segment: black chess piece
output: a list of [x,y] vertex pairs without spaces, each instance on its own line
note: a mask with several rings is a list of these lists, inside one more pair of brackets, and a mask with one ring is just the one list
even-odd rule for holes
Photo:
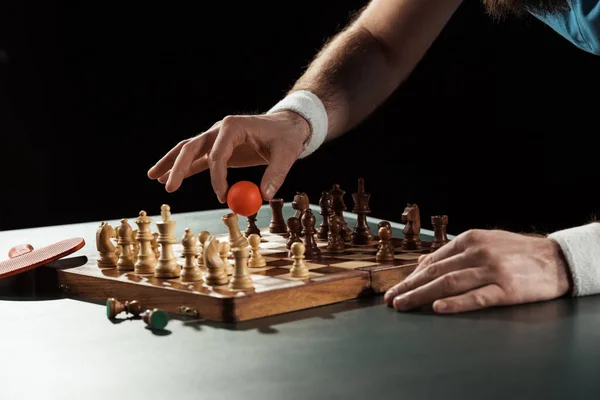
[[260,230],[257,226],[256,223],[257,217],[257,213],[256,213],[252,215],[247,217],[248,225],[246,230],[244,233],[246,237],[248,237],[252,234],[257,234],[262,237]]
[[376,256],[376,261],[390,261],[394,260],[395,254],[395,249],[392,243],[392,237],[391,230],[384,226],[378,230],[378,235],[380,242]]
[[327,253],[339,253],[344,252],[345,248],[345,243],[342,236],[342,224],[337,216],[331,215],[329,218],[329,227],[328,238]]
[[287,226],[283,216],[283,207],[284,203],[283,199],[279,198],[270,200],[269,203],[271,210],[271,220],[269,226],[269,231],[270,233],[287,235]]
[[309,208],[304,211],[301,223],[302,223],[302,235],[304,240],[305,250],[304,256],[310,258],[317,258],[321,256],[321,252],[317,245],[316,241],[314,236],[315,230],[316,219],[312,212],[313,211]]
[[368,245],[373,239],[373,235],[367,222],[366,218],[371,212],[369,205],[371,195],[365,192],[364,183],[364,179],[360,178],[358,181],[358,191],[353,194],[354,207],[353,212],[357,214],[357,221],[352,234],[351,244],[356,245]]
[[441,216],[432,216],[431,220],[434,230],[434,237],[432,243],[430,247],[431,252],[433,252],[445,245],[449,241],[447,237],[447,233],[448,215],[443,215]]
[[317,235],[317,239],[322,241],[328,240],[329,225],[328,224],[329,220],[329,216],[332,215],[331,202],[332,204],[332,198],[330,193],[326,191],[323,191],[319,202],[320,208],[320,214],[322,217],[322,222],[318,231]]
[[301,223],[299,219],[295,217],[291,217],[287,219],[288,239],[286,243],[286,247],[288,250],[291,249],[292,244],[296,242],[303,242],[300,238],[302,228]]
[[334,184],[332,189],[328,192],[332,195],[332,206],[331,206],[333,214],[337,217],[342,225],[342,229],[340,233],[345,241],[350,241],[352,236],[352,232],[349,228],[343,214],[347,208],[344,201],[344,197],[346,192],[342,190],[339,184]]

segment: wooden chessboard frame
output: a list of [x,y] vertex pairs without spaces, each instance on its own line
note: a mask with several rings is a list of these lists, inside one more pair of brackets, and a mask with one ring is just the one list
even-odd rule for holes
[[[236,323],[375,295],[385,292],[390,287],[406,278],[416,267],[416,255],[429,252],[430,242],[423,241],[423,249],[418,252],[401,250],[402,239],[392,238],[400,260],[379,263],[363,262],[359,260],[343,259],[346,264],[341,272],[311,276],[306,279],[289,278],[289,284],[283,284],[279,276],[273,277],[279,282],[271,289],[266,287],[271,283],[269,274],[260,275],[261,271],[251,269],[251,276],[259,290],[252,289],[233,293],[226,287],[209,287],[204,282],[182,283],[180,279],[159,279],[149,275],[137,275],[132,272],[117,271],[116,268],[101,269],[96,265],[97,256],[94,246],[87,247],[87,264],[73,268],[52,270],[56,283],[71,297],[103,301],[111,297],[121,300],[137,300],[148,308],[158,308],[171,313],[187,315],[213,321]],[[279,235],[270,234],[267,229],[261,229],[262,237],[268,239],[262,252],[265,257],[272,258],[275,253],[283,260],[281,251],[271,252],[267,243],[279,240],[285,245],[285,240]],[[357,254],[376,251],[377,242],[364,246],[348,246],[348,252]],[[305,262],[329,266],[328,258],[337,259],[338,263],[343,262],[335,255],[329,255],[324,251],[325,258],[318,260],[310,259]],[[179,258],[181,247],[175,244],[175,252]],[[319,247],[324,249],[327,242],[319,241]],[[227,236],[223,234],[215,237],[226,240]],[[413,255],[401,260],[407,253]],[[291,268],[292,262],[289,258],[288,263]],[[362,262],[363,266],[354,267]]]

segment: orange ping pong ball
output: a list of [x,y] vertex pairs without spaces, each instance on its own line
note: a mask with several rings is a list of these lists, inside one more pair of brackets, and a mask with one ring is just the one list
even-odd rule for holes
[[259,187],[251,181],[239,181],[230,187],[227,194],[227,203],[232,212],[243,217],[248,217],[258,212],[263,203],[263,199]]

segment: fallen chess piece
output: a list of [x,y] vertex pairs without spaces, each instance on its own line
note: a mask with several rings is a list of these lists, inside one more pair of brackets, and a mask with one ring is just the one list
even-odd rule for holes
[[164,329],[167,325],[169,320],[167,313],[161,310],[156,309],[150,310],[146,310],[142,315],[142,319],[146,324],[148,328],[155,330],[160,330]]

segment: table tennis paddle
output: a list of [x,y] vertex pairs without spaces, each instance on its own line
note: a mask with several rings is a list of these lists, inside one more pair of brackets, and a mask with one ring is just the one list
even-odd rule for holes
[[15,246],[9,252],[9,259],[0,262],[0,279],[6,278],[53,262],[75,252],[85,246],[85,239],[79,237],[66,239],[38,249],[34,249],[31,245],[27,244]]

